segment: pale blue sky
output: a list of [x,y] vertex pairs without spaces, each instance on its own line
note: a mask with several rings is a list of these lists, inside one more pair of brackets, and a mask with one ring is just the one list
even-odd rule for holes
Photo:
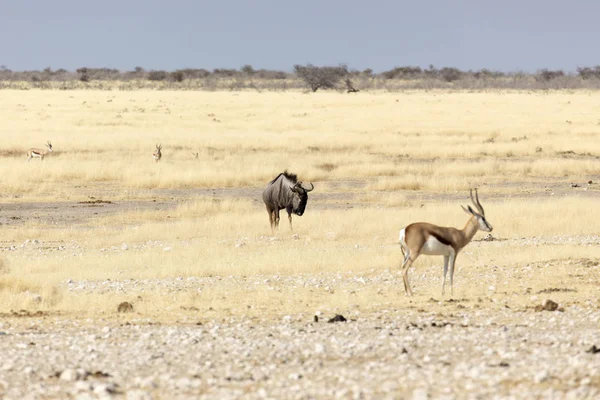
[[294,64],[336,65],[343,62],[356,69],[371,68],[378,72],[402,65],[435,66],[452,66],[464,69],[490,68],[505,71],[534,71],[540,68],[574,70],[578,66],[600,65],[600,1],[513,0],[491,1],[431,1],[278,0],[250,1],[232,0],[228,1],[84,0],[0,0],[0,64],[14,70],[53,68],[106,67],[129,70],[139,65],[147,69],[214,68],[239,68],[246,64],[261,68],[291,71]]

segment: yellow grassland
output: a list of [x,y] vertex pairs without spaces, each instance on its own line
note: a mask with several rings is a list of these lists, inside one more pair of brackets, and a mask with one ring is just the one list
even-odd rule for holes
[[[569,284],[581,300],[598,287],[591,278],[573,279],[571,260],[600,259],[599,245],[575,245],[567,241],[551,242],[553,237],[597,235],[600,227],[596,185],[584,186],[600,177],[599,120],[600,95],[594,92],[490,92],[408,91],[401,93],[301,93],[125,91],[0,91],[0,138],[1,202],[6,203],[51,202],[66,203],[94,197],[115,201],[169,199],[178,204],[171,210],[117,212],[72,225],[25,222],[17,227],[1,225],[0,310],[38,309],[81,315],[114,313],[119,300],[133,301],[141,315],[176,315],[187,307],[231,313],[260,313],[310,312],[320,309],[421,306],[440,294],[442,257],[421,257],[411,271],[411,282],[417,287],[415,299],[406,299],[403,287],[376,284],[352,290],[253,283],[271,276],[332,274],[370,276],[389,270],[394,277],[402,257],[397,241],[399,228],[419,220],[462,228],[468,218],[459,205],[468,202],[468,188],[478,187],[497,241],[473,241],[458,258],[455,285],[459,298],[487,298],[524,305],[532,291]],[[294,219],[294,234],[290,232],[284,212],[279,232],[273,240],[260,194],[261,187],[285,168],[316,184],[304,216]],[[65,282],[137,279],[168,279],[217,276],[247,279],[247,284],[216,283],[196,291],[127,293],[119,292],[85,294],[68,292]],[[81,251],[9,251],[32,237],[53,248],[66,243],[77,243]],[[217,200],[193,191],[205,188],[242,188],[246,194]],[[28,147],[41,147],[49,139],[55,150],[43,160],[26,161]],[[565,186],[578,181],[580,189],[555,195],[543,185],[557,182]],[[153,163],[152,154],[156,142],[163,146],[161,163]],[[551,243],[536,244],[535,238],[544,238]],[[160,246],[135,247],[158,241]],[[555,295],[567,301],[572,293]],[[124,242],[130,249],[119,250]]]

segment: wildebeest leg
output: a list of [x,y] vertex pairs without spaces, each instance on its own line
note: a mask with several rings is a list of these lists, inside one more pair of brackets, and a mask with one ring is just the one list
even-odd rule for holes
[[279,225],[280,217],[280,210],[275,208],[274,213],[275,229],[277,230]]
[[288,217],[290,228],[290,229],[293,233],[292,221],[292,217],[291,213],[288,212]]
[[274,233],[274,221],[275,217],[274,214],[274,210],[272,209],[268,206],[266,206],[267,211],[269,215],[269,220],[272,233]]

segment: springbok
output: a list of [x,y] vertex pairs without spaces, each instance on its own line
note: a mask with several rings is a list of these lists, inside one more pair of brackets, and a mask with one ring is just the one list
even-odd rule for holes
[[46,149],[32,148],[27,151],[28,162],[29,161],[34,157],[38,157],[43,161],[45,155],[53,151],[52,149],[52,145],[50,141],[48,141],[46,145]]
[[156,144],[156,149],[153,154],[153,157],[155,161],[156,162],[160,161],[160,160],[162,156],[161,152],[162,146],[163,145]]
[[429,255],[442,255],[444,259],[442,294],[444,296],[447,271],[450,267],[450,277],[451,295],[453,295],[453,277],[456,258],[459,252],[471,241],[478,230],[490,232],[494,229],[486,219],[484,210],[478,198],[477,188],[473,199],[473,191],[469,190],[471,200],[479,212],[474,211],[470,206],[465,207],[461,205],[464,211],[471,216],[462,230],[451,227],[442,227],[422,222],[411,224],[400,230],[399,239],[404,258],[401,268],[406,295],[413,296],[408,279],[408,271],[413,262],[422,254]]

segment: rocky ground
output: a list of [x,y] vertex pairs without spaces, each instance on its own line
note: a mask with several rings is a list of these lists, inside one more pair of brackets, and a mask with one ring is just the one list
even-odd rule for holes
[[287,315],[280,318],[243,317],[212,319],[198,315],[195,323],[164,324],[146,319],[77,320],[48,315],[5,315],[0,321],[0,397],[7,399],[36,398],[74,398],[83,399],[117,397],[132,399],[170,398],[290,398],[297,399],[324,398],[524,398],[598,398],[600,394],[600,312],[597,307],[584,305],[538,311],[505,309],[453,310],[444,313],[419,310],[384,310],[348,315],[345,322],[328,322],[332,315]]

